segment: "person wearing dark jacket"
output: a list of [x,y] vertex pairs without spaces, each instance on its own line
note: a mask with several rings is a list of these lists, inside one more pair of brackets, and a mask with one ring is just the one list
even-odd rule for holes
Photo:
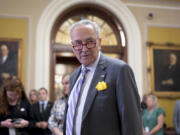
[[24,135],[29,135],[31,124],[32,126],[33,121],[31,113],[31,106],[25,94],[24,88],[23,85],[20,80],[15,77],[8,77],[3,83],[0,93],[0,135],[9,135],[13,134]]
[[52,103],[47,100],[48,96],[48,94],[47,89],[43,88],[40,88],[38,92],[39,96],[38,95],[39,100],[38,102],[32,105],[32,114],[34,122],[33,127],[33,135],[51,135],[51,131],[48,128],[48,121],[53,103]]
[[101,40],[98,27],[96,23],[89,20],[82,20],[74,24],[73,24],[70,30],[70,34],[72,46],[72,49],[76,57],[81,64],[79,68],[73,72],[70,78],[70,82],[69,95],[65,111],[64,129],[63,135],[142,135],[142,123],[141,116],[140,99],[137,88],[133,71],[129,65],[122,61],[117,59],[111,58],[107,56],[100,52],[101,44]]
[[4,44],[0,46],[0,86],[2,85],[3,81],[4,80],[9,77],[12,76],[17,76],[17,56],[13,56],[13,54],[9,52],[8,46]]

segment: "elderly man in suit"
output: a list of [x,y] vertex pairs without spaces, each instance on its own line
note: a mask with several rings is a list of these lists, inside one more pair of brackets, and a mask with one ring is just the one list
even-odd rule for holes
[[48,128],[48,121],[50,114],[51,109],[53,105],[53,103],[49,102],[47,98],[48,98],[48,93],[47,89],[43,88],[40,88],[38,92],[39,101],[36,103],[32,105],[32,114],[34,122],[32,128],[33,126],[33,133],[31,134],[36,135],[51,135],[51,131]]
[[2,83],[4,79],[5,79],[11,76],[16,76],[17,74],[17,58],[14,56],[10,55],[8,47],[6,44],[2,44],[0,47],[0,87]]
[[72,74],[70,81],[70,91],[66,111],[64,127],[64,135],[142,135],[141,111],[140,106],[140,100],[135,80],[133,73],[131,69],[125,62],[105,56],[100,51],[101,45],[101,40],[99,34],[99,29],[96,23],[88,20],[83,20],[76,23],[71,27],[70,32],[71,39],[73,51],[79,61],[82,65]]

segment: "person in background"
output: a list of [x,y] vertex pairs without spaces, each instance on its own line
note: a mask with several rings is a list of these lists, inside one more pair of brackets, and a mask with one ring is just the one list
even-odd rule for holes
[[49,119],[51,109],[53,105],[53,103],[49,102],[48,99],[48,93],[47,89],[43,88],[40,88],[38,91],[38,97],[39,101],[36,103],[32,105],[32,114],[34,122],[33,127],[34,125],[33,134],[34,135],[51,135],[51,131],[48,128],[48,117]]
[[177,100],[175,106],[174,112],[174,116],[173,120],[174,126],[178,135],[180,135],[180,100]]
[[147,110],[146,108],[143,112],[143,117],[142,115],[143,121],[143,125],[144,131],[143,129],[144,135],[148,134],[146,135],[164,135],[163,128],[164,121],[165,115],[165,113],[163,109],[162,108],[158,108],[158,100],[156,96],[152,94],[149,94],[147,97],[146,104],[147,102]]
[[9,49],[7,45],[6,44],[2,44],[0,47],[0,86],[2,85],[3,81],[4,80],[11,76],[16,76],[17,74],[17,56],[13,56],[13,54],[9,52]]
[[70,36],[72,45],[72,49],[76,57],[81,64],[81,65],[72,75],[70,79],[70,90],[68,99],[67,103],[64,127],[63,131],[64,135],[142,135],[142,125],[141,114],[140,99],[133,72],[129,65],[124,62],[123,61],[106,56],[100,51],[101,45],[101,41],[98,24],[89,20],[81,20],[72,25],[70,32]]
[[168,65],[165,65],[161,71],[160,78],[159,80],[161,81],[160,84],[161,84],[160,86],[160,90],[173,91],[179,91],[180,89],[180,63],[179,65],[177,54],[173,53],[170,53],[169,56],[169,61]]
[[147,96],[149,94],[145,94],[142,99],[141,106],[142,111],[143,110],[147,108],[147,102],[146,104]]
[[31,104],[37,103],[38,99],[38,94],[37,90],[33,89],[31,91],[30,89],[29,96],[29,100]]
[[51,111],[51,114],[48,121],[48,126],[51,131],[52,131],[53,135],[63,135],[63,124],[65,108],[67,98],[69,90],[69,80],[70,76],[69,74],[65,74],[65,76],[64,74],[62,78],[63,90],[63,95],[64,95],[63,97],[56,100]]
[[0,135],[9,135],[13,134],[24,135],[29,135],[29,130],[30,124],[32,121],[31,110],[31,106],[26,96],[23,85],[20,79],[19,79],[15,77],[10,77],[5,80],[4,80],[3,84],[1,88],[0,95]]

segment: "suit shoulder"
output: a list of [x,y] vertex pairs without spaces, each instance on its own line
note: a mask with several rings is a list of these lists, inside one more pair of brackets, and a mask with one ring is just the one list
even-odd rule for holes
[[176,103],[176,105],[180,105],[180,100],[177,100]]
[[32,104],[33,109],[34,108],[38,106],[39,106],[39,102]]
[[23,99],[21,103],[23,104],[30,105],[30,103],[27,99]]
[[50,101],[48,101],[48,105],[49,103],[52,107],[54,103]]
[[121,73],[128,73],[133,74],[133,70],[132,69],[127,63],[122,60],[117,59],[106,56],[103,58],[105,58],[105,62],[104,63],[106,66],[105,67],[110,70],[112,70],[111,75],[112,73],[112,72],[116,74]]
[[113,58],[106,56],[107,62],[108,60],[109,65],[113,66],[117,67],[115,66],[120,67],[129,67],[129,65],[124,61],[119,59]]

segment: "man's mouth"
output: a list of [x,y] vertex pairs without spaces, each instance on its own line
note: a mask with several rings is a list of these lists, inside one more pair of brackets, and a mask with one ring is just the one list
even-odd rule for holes
[[81,55],[82,58],[85,58],[89,56],[90,55],[84,54],[86,55]]

